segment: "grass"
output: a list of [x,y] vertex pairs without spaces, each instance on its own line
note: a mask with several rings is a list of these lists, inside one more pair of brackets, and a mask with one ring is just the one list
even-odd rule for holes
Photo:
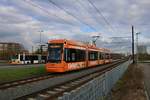
[[32,67],[24,68],[26,67],[18,68],[7,68],[3,69],[5,68],[0,69],[0,83],[12,81],[26,78],[35,76],[45,74],[46,72],[45,67],[43,66],[39,66],[41,67]]
[[5,63],[4,64],[9,62],[6,60],[0,60],[0,64],[3,63],[1,64]]
[[115,87],[113,88],[112,93],[112,100],[146,100],[145,94],[144,92],[143,77],[144,77],[143,74],[141,67],[142,66],[132,65],[134,64],[130,65],[128,69],[123,76],[117,83]]

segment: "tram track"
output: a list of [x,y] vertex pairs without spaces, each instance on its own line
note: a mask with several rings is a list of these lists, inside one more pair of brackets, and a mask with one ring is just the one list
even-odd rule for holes
[[53,100],[55,100],[65,92],[69,91],[80,86],[93,79],[94,78],[98,77],[99,76],[105,72],[110,70],[120,64],[126,61],[124,59],[123,61],[119,61],[109,65],[107,68],[102,69],[95,72],[91,73],[85,75],[69,81],[65,82],[61,84],[59,84],[55,86],[48,88],[45,89],[31,94],[27,95],[17,98],[17,100],[50,100],[48,99]]
[[[63,73],[51,73],[47,75],[39,76],[26,79],[10,82],[8,82],[4,84],[0,84],[0,99],[6,99],[10,100],[15,99],[22,99],[34,94],[36,94],[47,89],[51,88],[55,89],[54,88],[59,91],[59,88],[57,87],[62,86],[64,89],[63,85],[72,82],[78,79],[83,78],[88,75],[91,75],[97,72],[99,73],[109,68],[111,68],[111,66],[114,66],[122,63],[126,61],[127,61],[127,59],[123,59],[121,60],[120,60],[113,62],[109,64],[99,66],[91,68],[84,69],[80,70],[74,71]],[[12,95],[8,97],[7,95]]]
[[13,87],[25,84],[38,81],[46,79],[51,78],[57,75],[55,74],[49,73],[51,74],[46,74],[38,76],[36,76],[24,79],[17,80],[15,81],[7,82],[0,84],[0,90],[1,90]]
[[[36,76],[28,78],[17,80],[3,83],[0,84],[0,90],[9,88],[21,85],[34,82],[43,80],[56,77],[57,76],[66,74],[68,73],[63,73],[65,74],[61,73],[60,74],[58,73],[49,73],[51,74],[46,74],[38,76]],[[113,61],[116,62],[118,61]],[[85,68],[84,70],[86,70]]]

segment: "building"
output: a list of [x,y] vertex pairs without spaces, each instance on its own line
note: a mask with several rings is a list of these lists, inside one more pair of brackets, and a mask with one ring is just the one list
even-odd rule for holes
[[138,46],[138,53],[141,54],[148,54],[147,51],[147,46],[143,45],[139,45],[141,46]]
[[26,48],[22,47],[24,46],[18,43],[14,43],[4,42],[0,42],[0,60],[9,60],[11,56],[15,55],[19,53],[24,53],[22,52],[28,53],[28,51],[24,49]]

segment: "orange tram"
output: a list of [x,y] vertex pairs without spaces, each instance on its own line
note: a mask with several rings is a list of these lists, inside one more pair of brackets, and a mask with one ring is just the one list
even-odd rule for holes
[[64,72],[73,70],[77,70],[89,67],[95,67],[93,66],[104,64],[111,63],[112,61],[110,54],[110,50],[102,48],[97,48],[96,46],[92,45],[83,44],[83,43],[70,40],[60,39],[56,39],[58,40],[52,40],[48,41],[48,53],[46,66],[46,70],[49,72]]

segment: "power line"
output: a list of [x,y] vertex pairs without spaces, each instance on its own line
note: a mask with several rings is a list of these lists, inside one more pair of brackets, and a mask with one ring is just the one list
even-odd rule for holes
[[[82,4],[80,0],[75,0],[77,1],[78,1],[78,2],[84,9],[88,11],[85,7],[84,4]],[[101,23],[99,20],[97,20],[97,17],[96,20],[97,21],[98,21]],[[91,3],[91,5],[92,5],[92,4]],[[97,12],[97,11],[96,10],[96,12]],[[93,17],[93,16],[92,15],[92,17]],[[113,32],[113,31],[112,30],[112,32]]]
[[[84,5],[80,0],[75,0],[78,1],[79,4],[87,11],[88,11]],[[99,20],[97,20],[97,17],[96,20],[97,21],[99,21],[101,23]],[[93,15],[92,16],[94,19]]]
[[95,9],[100,15],[104,20],[107,25],[111,28],[112,32],[115,32],[113,27],[112,26],[109,22],[108,20],[107,22],[107,20],[103,14],[102,14],[101,10],[96,7],[90,0],[87,0]]
[[122,37],[116,36],[118,37],[109,37],[112,39],[113,38],[114,39],[125,38],[131,38],[131,36]]
[[71,16],[77,20],[81,23],[96,31],[98,30],[88,24],[81,20],[77,17],[75,16],[71,13],[62,7],[57,5],[56,3],[51,0],[48,0],[50,3],[54,5],[61,10],[62,10],[66,13]]
[[70,25],[75,26],[71,23],[67,23],[69,22],[60,17],[56,15],[51,13],[47,10],[32,2],[33,1],[27,2],[29,1],[24,0],[25,2],[33,6],[34,7],[35,7],[43,11],[48,15],[51,17],[50,15],[52,15],[62,20],[63,20],[64,23],[62,24],[66,23]]

